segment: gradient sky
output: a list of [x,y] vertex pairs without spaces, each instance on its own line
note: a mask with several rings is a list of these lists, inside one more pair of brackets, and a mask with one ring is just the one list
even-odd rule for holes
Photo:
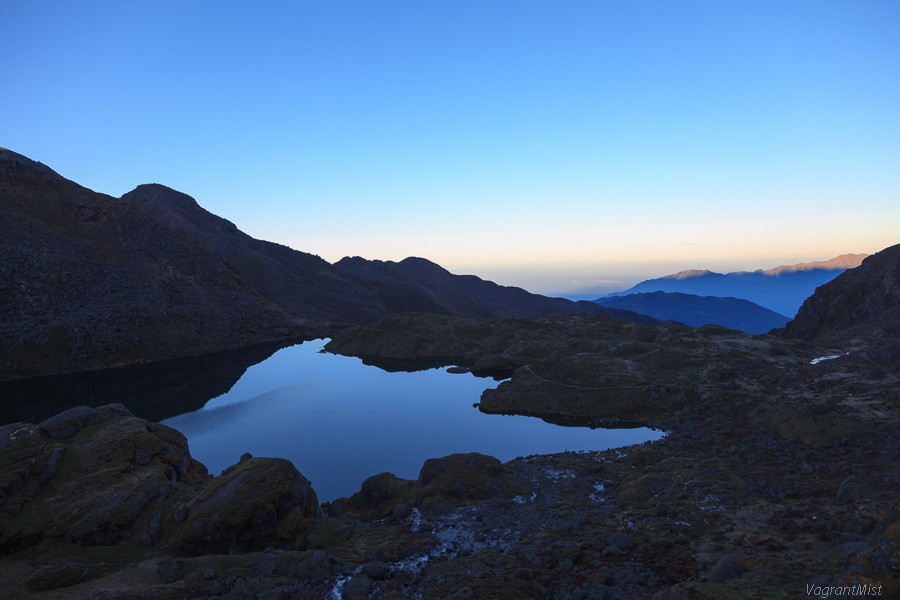
[[543,292],[557,292],[605,281],[612,289],[686,268],[743,269],[828,258],[846,252],[874,252],[900,241],[900,7],[896,0],[828,1],[514,1],[144,2],[36,2],[5,3],[0,21],[4,49],[0,85],[0,145],[33,158],[91,189],[119,196],[141,183],[157,182],[182,191],[253,236],[276,241],[335,261],[348,254],[395,261],[416,254],[458,271]]

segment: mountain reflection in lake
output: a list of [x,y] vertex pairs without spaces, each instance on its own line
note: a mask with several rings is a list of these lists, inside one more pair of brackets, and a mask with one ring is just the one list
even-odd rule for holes
[[449,373],[442,369],[393,374],[364,364],[359,359],[318,352],[326,341],[318,340],[280,350],[265,361],[250,368],[229,392],[210,401],[201,409],[162,422],[186,434],[192,455],[216,474],[238,461],[241,454],[287,458],[310,480],[321,502],[356,493],[365,477],[387,471],[406,479],[415,479],[425,459],[461,452],[481,452],[505,461],[519,456],[577,450],[599,450],[657,439],[662,433],[648,429],[596,429],[554,426],[537,418],[483,414],[474,406],[483,390],[498,384],[493,380]]

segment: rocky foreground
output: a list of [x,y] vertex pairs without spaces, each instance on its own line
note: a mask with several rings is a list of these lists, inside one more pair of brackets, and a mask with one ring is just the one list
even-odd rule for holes
[[177,431],[137,418],[119,406],[73,409],[38,424],[16,423],[0,428],[0,549],[0,586],[8,598],[657,598],[806,598],[840,585],[871,585],[886,598],[900,595],[900,401],[897,339],[840,348],[771,336],[749,336],[719,328],[660,327],[621,322],[600,314],[486,321],[397,314],[375,325],[348,330],[329,347],[402,367],[410,361],[450,362],[483,374],[511,373],[513,377],[482,397],[482,410],[538,415],[553,421],[590,424],[647,423],[669,431],[659,442],[610,451],[522,457],[504,464],[482,454],[458,455],[427,460],[417,480],[401,480],[387,473],[370,477],[353,497],[319,505],[310,483],[287,460],[247,457],[216,478],[189,456],[186,440]]

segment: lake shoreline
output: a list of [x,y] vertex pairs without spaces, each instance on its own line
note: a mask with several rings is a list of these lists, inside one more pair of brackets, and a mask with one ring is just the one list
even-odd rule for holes
[[[385,346],[379,337],[370,338],[369,347],[410,349],[428,356],[430,339],[455,348],[469,343],[468,328],[485,346],[471,346],[471,355],[487,349],[514,360],[519,356],[495,345],[499,338],[532,352],[531,366],[494,390],[496,405],[516,401],[543,408],[550,417],[594,412],[634,415],[653,410],[652,423],[665,425],[669,435],[653,443],[595,453],[561,453],[517,458],[504,463],[479,455],[456,455],[425,463],[417,481],[379,474],[363,482],[360,491],[344,501],[304,506],[261,547],[234,553],[185,554],[173,546],[142,546],[137,538],[112,546],[92,546],[107,566],[97,568],[81,562],[73,542],[43,540],[0,559],[0,575],[22,593],[51,598],[48,586],[56,585],[57,598],[98,591],[101,597],[124,597],[128,590],[108,591],[118,572],[138,573],[153,565],[140,590],[164,597],[322,598],[337,590],[343,598],[378,596],[386,598],[471,596],[575,598],[595,595],[706,599],[749,596],[800,597],[806,585],[861,581],[883,584],[886,594],[897,587],[896,573],[880,570],[897,547],[893,537],[900,514],[891,508],[898,491],[900,429],[896,404],[886,403],[881,413],[852,399],[865,394],[890,399],[896,384],[891,347],[830,349],[768,336],[746,336],[719,330],[652,329],[674,354],[661,357],[644,327],[611,323],[601,317],[483,322],[431,319],[430,325],[405,317],[380,324],[394,342]],[[257,493],[291,470],[272,459],[246,458],[222,477],[173,483],[175,491],[160,502],[161,540],[195,517],[191,513],[236,479],[256,482]],[[636,377],[642,365],[653,366],[644,373],[643,398],[631,393],[613,405],[584,377]],[[557,346],[532,333],[543,329],[570,346],[569,326],[582,333],[584,343],[613,345],[561,355]],[[50,461],[54,446],[86,441],[99,423],[83,429],[68,441],[33,440]],[[134,468],[164,468],[171,460],[162,455]],[[812,358],[835,354],[841,357],[811,365]],[[717,361],[694,360],[705,352],[721,358]],[[881,378],[864,377],[882,364]],[[602,335],[590,335],[591,327],[610,328]],[[111,558],[129,547],[129,558]],[[681,375],[695,383],[682,387]],[[546,358],[533,356],[542,347]]]

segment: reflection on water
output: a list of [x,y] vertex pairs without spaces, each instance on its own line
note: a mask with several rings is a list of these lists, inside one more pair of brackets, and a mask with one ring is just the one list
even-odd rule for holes
[[644,428],[611,430],[553,426],[537,418],[483,414],[474,407],[484,389],[498,385],[493,380],[452,374],[440,369],[406,373],[391,373],[363,364],[359,359],[318,353],[325,341],[313,341],[281,350],[264,362],[250,368],[229,392],[208,402],[202,409],[163,421],[187,435],[192,455],[205,464],[214,475],[237,461],[241,453],[287,458],[312,482],[321,502],[354,493],[366,477],[387,471],[404,478],[415,479],[424,460],[459,452],[481,452],[505,461],[519,456],[577,450],[596,450],[638,443],[660,437],[661,433]]
[[0,425],[20,421],[37,423],[66,409],[81,405],[93,407],[114,403],[121,403],[137,416],[153,421],[159,421],[185,412],[200,409],[211,398],[226,393],[242,376],[249,367],[265,360],[286,344],[260,344],[253,347],[207,355],[169,360],[133,366],[27,379],[0,383]]

